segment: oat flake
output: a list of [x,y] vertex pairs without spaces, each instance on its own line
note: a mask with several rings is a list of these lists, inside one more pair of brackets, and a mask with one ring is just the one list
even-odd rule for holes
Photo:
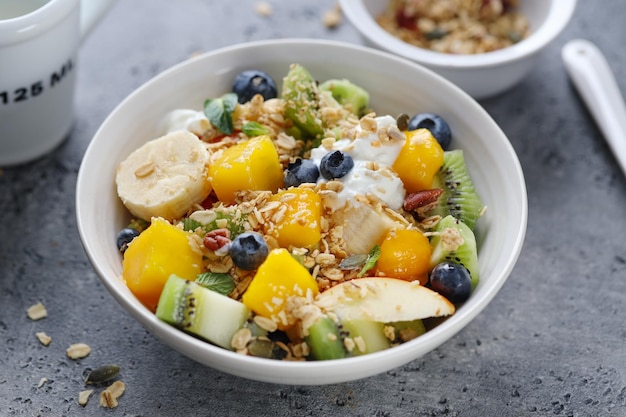
[[27,309],[27,315],[29,319],[34,320],[39,320],[44,318],[47,317],[47,311],[44,305],[40,302],[38,303],[33,305]]
[[91,350],[89,346],[83,343],[77,343],[69,346],[66,352],[67,356],[71,359],[80,359],[88,356]]
[[125,384],[121,381],[116,381],[100,393],[99,403],[101,407],[110,408],[115,408],[119,405],[117,399],[124,393],[125,389]]
[[95,390],[91,389],[89,390],[85,390],[80,392],[78,398],[78,404],[85,407],[88,402],[91,395],[92,395],[94,391]]
[[52,339],[52,338],[45,333],[43,332],[38,332],[37,331],[36,336],[42,345],[47,346],[51,343]]
[[256,13],[262,16],[266,17],[271,15],[272,13],[272,7],[269,3],[265,2],[257,2],[256,6],[255,4],[255,9]]

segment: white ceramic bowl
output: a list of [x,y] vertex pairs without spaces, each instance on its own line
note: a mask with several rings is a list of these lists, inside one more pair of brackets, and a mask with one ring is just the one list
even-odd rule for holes
[[480,99],[490,97],[505,91],[525,78],[536,64],[539,54],[565,27],[574,12],[576,0],[519,0],[519,9],[529,20],[532,33],[529,37],[512,46],[492,52],[472,55],[459,55],[440,53],[411,45],[391,35],[378,25],[375,19],[386,7],[388,0],[339,0],[342,9],[348,19],[372,46],[415,61],[433,70],[459,86],[475,98]]
[[[466,93],[437,75],[412,62],[369,48],[327,41],[294,39],[258,42],[234,46],[210,52],[177,65],[152,79],[124,100],[102,124],[85,153],[78,176],[76,198],[78,228],[86,253],[105,286],[119,303],[152,333],[168,345],[199,362],[228,373],[251,379],[276,383],[306,385],[334,383],[367,377],[402,365],[423,355],[448,340],[480,313],[502,286],[518,258],[526,231],[527,199],[522,170],[510,142],[489,115]],[[286,362],[239,355],[194,338],[159,320],[133,296],[121,279],[121,257],[115,245],[116,233],[129,222],[129,215],[117,197],[114,176],[118,165],[130,152],[157,135],[155,126],[168,111],[178,108],[201,108],[205,99],[219,96],[229,90],[234,76],[244,69],[256,68],[266,71],[280,83],[291,63],[301,63],[319,80],[343,77],[367,88],[374,108],[381,114],[413,113],[428,111],[438,113],[449,122],[454,135],[453,147],[464,149],[468,167],[477,189],[489,209],[478,225],[479,258],[481,281],[468,301],[449,319],[417,339],[385,351],[354,358],[315,362]]]

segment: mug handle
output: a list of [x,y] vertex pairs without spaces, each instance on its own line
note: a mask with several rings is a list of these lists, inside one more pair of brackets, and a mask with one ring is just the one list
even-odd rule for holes
[[80,29],[81,39],[84,39],[91,30],[96,24],[109,10],[117,0],[81,0],[80,5],[81,9],[80,14]]

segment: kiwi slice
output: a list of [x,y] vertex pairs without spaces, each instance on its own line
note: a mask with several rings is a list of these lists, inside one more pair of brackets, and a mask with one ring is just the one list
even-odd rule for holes
[[439,215],[443,217],[450,215],[461,221],[471,229],[473,230],[478,219],[481,215],[484,209],[484,205],[476,191],[465,165],[463,151],[459,150],[445,151],[443,164],[435,176],[433,184],[433,188],[439,188],[443,190],[443,194],[439,197],[437,205],[433,209],[426,214],[430,215]]
[[474,233],[467,225],[455,217],[448,215],[439,221],[434,231],[436,232],[431,238],[430,242],[432,250],[430,261],[430,269],[442,262],[449,261],[457,263],[466,267],[470,273],[472,288],[475,288],[479,280],[477,247]]
[[354,344],[350,351],[351,355],[356,356],[368,353],[371,353],[386,349],[390,347],[390,340],[385,336],[383,323],[366,320],[353,320],[344,320],[340,326],[345,333],[344,340],[350,338]]
[[319,89],[322,91],[329,91],[332,95],[334,99],[346,109],[361,118],[367,111],[369,104],[369,95],[367,91],[361,87],[345,79],[332,79],[326,81],[319,85]]
[[282,91],[282,97],[285,102],[285,114],[288,119],[292,121],[299,130],[306,135],[313,137],[321,136],[323,133],[323,128],[321,120],[319,116],[319,89],[316,82],[306,68],[298,64],[292,64],[288,73],[283,80]]
[[394,330],[395,340],[394,338],[393,342],[398,343],[403,343],[411,340],[425,333],[426,330],[422,319],[418,319],[411,321],[404,321],[388,323],[387,326],[391,326]]
[[187,332],[193,334],[221,347],[232,350],[231,341],[234,334],[243,327],[251,313],[249,309],[242,303],[204,287],[194,282],[186,280],[175,275],[171,275],[165,285],[161,294],[156,312],[158,318]]
[[343,341],[343,337],[336,323],[329,317],[325,315],[320,315],[317,319],[308,329],[308,335],[304,338],[310,350],[311,359],[320,360],[341,359],[347,356]]

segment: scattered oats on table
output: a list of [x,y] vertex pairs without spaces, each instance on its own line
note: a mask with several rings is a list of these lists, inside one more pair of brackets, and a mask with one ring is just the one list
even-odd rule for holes
[[262,16],[266,17],[271,15],[273,11],[272,7],[269,3],[262,1],[256,3],[255,8],[256,13]]
[[39,320],[44,318],[47,317],[47,311],[44,305],[40,302],[38,302],[38,303],[31,306],[27,309],[27,315],[29,319],[34,320]]
[[340,7],[336,4],[332,9],[325,11],[322,18],[323,22],[326,27],[331,29],[336,27],[341,24],[342,16]]
[[69,346],[66,351],[67,356],[71,359],[80,359],[88,356],[91,350],[87,344],[81,343],[77,343]]
[[119,405],[117,399],[124,393],[125,389],[125,384],[121,381],[116,381],[100,393],[99,402],[100,406],[107,408],[115,408]]
[[49,336],[44,332],[38,332],[37,331],[36,336],[42,345],[47,346],[51,343],[52,339],[50,336]]
[[88,390],[84,390],[79,393],[78,398],[78,404],[82,406],[86,406],[88,402],[90,397],[93,393],[94,392],[93,388]]

